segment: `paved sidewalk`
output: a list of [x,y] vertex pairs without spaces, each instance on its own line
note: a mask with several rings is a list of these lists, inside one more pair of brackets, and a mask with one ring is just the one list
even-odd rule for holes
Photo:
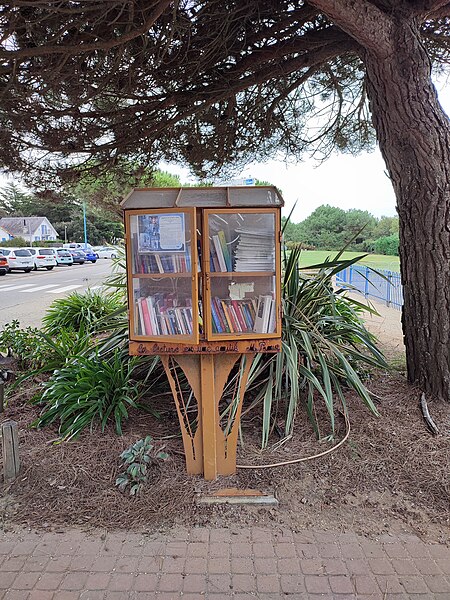
[[327,532],[292,533],[288,530],[255,528],[213,529],[203,527],[175,531],[165,534],[108,533],[100,530],[94,533],[71,530],[59,533],[40,533],[24,531],[0,534],[0,599],[16,600],[169,600],[182,597],[187,600],[206,598],[213,600],[230,599],[248,600],[255,598],[262,600],[350,599],[393,600],[450,600],[450,548],[442,545],[428,544],[413,535],[385,536],[375,540],[352,534],[335,534]]

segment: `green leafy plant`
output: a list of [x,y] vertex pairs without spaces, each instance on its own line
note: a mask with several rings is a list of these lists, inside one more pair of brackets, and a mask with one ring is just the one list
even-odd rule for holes
[[106,294],[89,290],[82,294],[74,292],[66,297],[55,300],[50,306],[43,319],[43,323],[45,332],[51,335],[55,335],[63,328],[78,331],[82,326],[86,330],[94,332],[101,328],[105,318],[108,318],[110,322],[123,311],[124,305],[123,293],[110,293]]
[[130,489],[129,492],[131,496],[137,495],[148,481],[149,469],[155,466],[157,460],[166,460],[169,455],[161,450],[155,451],[154,445],[151,436],[147,436],[140,440],[121,453],[120,457],[125,471],[118,475],[115,484],[123,493],[129,485]]
[[20,369],[39,367],[46,353],[45,344],[38,329],[30,327],[25,328],[21,328],[18,319],[5,324],[0,334],[0,350],[5,356],[10,355],[18,361],[18,365]]
[[[301,248],[294,248],[284,256],[282,344],[281,353],[274,355],[260,354],[255,358],[249,375],[248,388],[254,399],[245,412],[262,406],[262,448],[267,446],[270,435],[280,421],[284,422],[284,437],[292,435],[299,402],[305,402],[308,415],[319,438],[334,436],[336,402],[340,403],[346,412],[345,394],[347,389],[353,389],[372,412],[377,413],[369,392],[362,381],[370,368],[383,368],[387,366],[381,353],[376,346],[376,339],[365,327],[361,317],[362,311],[377,312],[333,289],[333,279],[336,273],[360,259],[342,260],[340,252],[334,260],[308,268],[308,274],[299,267]],[[316,406],[320,400],[325,405],[329,421],[328,433],[324,436],[321,431],[322,423],[318,421]]]
[[118,434],[122,435],[122,422],[128,418],[130,408],[142,407],[138,402],[140,388],[143,384],[135,381],[134,376],[139,364],[139,357],[129,357],[119,350],[115,350],[111,358],[106,361],[94,355],[88,356],[76,356],[60,369],[55,371],[51,378],[43,384],[44,390],[39,402],[45,404],[40,416],[33,424],[39,428],[59,421],[59,435],[65,440],[75,438],[87,425],[92,427],[95,422],[100,423],[102,432],[110,420],[114,420],[115,430]]

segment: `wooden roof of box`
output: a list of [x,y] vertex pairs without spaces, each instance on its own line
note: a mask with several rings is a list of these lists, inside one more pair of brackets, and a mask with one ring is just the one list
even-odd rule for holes
[[122,209],[160,208],[193,207],[217,208],[250,207],[272,207],[285,205],[283,199],[277,188],[273,186],[239,186],[235,187],[188,187],[166,188],[134,188],[121,203]]

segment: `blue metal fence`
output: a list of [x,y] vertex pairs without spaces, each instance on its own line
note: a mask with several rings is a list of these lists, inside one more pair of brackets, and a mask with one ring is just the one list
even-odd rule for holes
[[400,310],[403,304],[403,294],[400,273],[391,271],[377,269],[377,273],[368,267],[357,265],[351,265],[337,274],[336,279],[336,284],[340,287],[359,292],[367,298],[374,298],[386,302],[386,305]]

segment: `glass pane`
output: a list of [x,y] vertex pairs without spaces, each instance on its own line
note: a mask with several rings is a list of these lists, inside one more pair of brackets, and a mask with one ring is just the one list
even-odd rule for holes
[[266,271],[271,272],[275,271],[275,215],[271,213],[219,213],[208,216],[208,229],[210,252],[210,272],[251,272]]
[[130,232],[132,256],[132,274],[173,273],[186,273],[192,270],[191,250],[191,228],[189,215],[182,212],[161,213],[134,214],[130,218]]
[[240,335],[274,333],[276,329],[276,303],[275,298],[276,290],[274,276],[258,276],[253,278],[226,276],[216,276],[210,278],[211,302],[211,322],[213,334],[227,334]]
[[231,206],[277,206],[281,205],[281,201],[275,190],[272,188],[267,188],[256,186],[257,187],[237,188],[229,188],[229,195]]
[[193,331],[193,315],[191,277],[166,278],[161,279],[145,278],[133,278],[133,294],[135,335],[152,337],[165,336],[191,336]]

